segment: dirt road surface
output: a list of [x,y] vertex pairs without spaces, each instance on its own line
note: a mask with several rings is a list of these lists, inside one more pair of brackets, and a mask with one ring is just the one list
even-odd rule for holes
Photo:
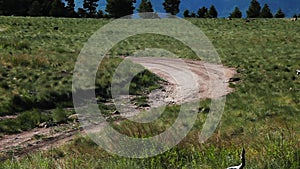
[[[168,104],[177,104],[205,98],[214,98],[223,96],[232,91],[228,86],[229,79],[237,72],[232,68],[223,67],[223,65],[218,65],[207,63],[200,61],[176,59],[172,58],[136,57],[128,57],[125,59],[128,59],[143,66],[167,81],[163,88],[155,91],[149,94],[149,103],[150,107],[157,107]],[[34,151],[48,149],[48,148],[62,144],[73,139],[73,138],[76,133],[80,133],[84,134],[84,132],[80,131],[79,127],[72,127],[73,123],[68,125],[45,128],[38,128],[18,134],[10,135],[5,135],[0,138],[0,155],[14,152],[15,156],[18,157]],[[122,112],[122,116],[127,118],[135,115],[141,111],[132,105],[126,112]]]
[[129,57],[125,58],[142,65],[149,70],[163,78],[165,80],[169,82],[173,89],[170,93],[172,99],[171,101],[177,103],[189,102],[189,101],[206,98],[215,98],[223,96],[227,94],[233,90],[228,87],[227,81],[237,72],[232,68],[228,68],[222,65],[211,64],[200,61],[181,59],[168,58],[150,57]]

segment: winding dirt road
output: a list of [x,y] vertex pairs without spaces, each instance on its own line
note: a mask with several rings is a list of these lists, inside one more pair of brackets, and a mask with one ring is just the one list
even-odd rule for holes
[[[205,98],[215,98],[223,96],[232,91],[228,86],[229,79],[236,73],[234,69],[225,67],[222,65],[218,65],[207,63],[200,61],[188,60],[169,58],[145,57],[128,57],[125,59],[128,59],[143,66],[159,76],[168,82],[163,89],[157,90],[149,95],[149,103],[150,107],[157,107],[168,104],[177,104]],[[31,131],[23,132],[19,134],[11,135],[5,135],[0,138],[0,155],[14,151],[17,156],[21,156],[30,152],[48,148],[54,145],[59,145],[64,143],[67,141],[72,140],[75,134],[81,132],[79,128],[72,127],[71,125],[60,127],[61,131],[57,131],[53,134],[54,129],[53,127],[47,128],[37,128]],[[135,115],[140,111],[133,105],[134,110],[129,108],[127,112],[122,112],[121,115],[127,118]],[[42,139],[36,139],[39,135],[43,137]]]
[[184,59],[164,58],[154,57],[129,57],[125,58],[142,65],[149,70],[161,77],[165,80],[169,82],[173,89],[170,93],[173,102],[178,103],[188,102],[194,100],[206,98],[217,98],[225,95],[232,91],[228,86],[228,80],[237,72],[232,68],[228,68],[222,65],[219,65],[207,63],[201,61],[190,60]]

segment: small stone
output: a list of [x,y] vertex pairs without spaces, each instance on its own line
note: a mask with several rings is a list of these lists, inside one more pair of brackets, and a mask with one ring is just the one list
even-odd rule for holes
[[38,127],[41,128],[47,128],[48,127],[47,122],[42,122],[44,123],[40,123]]
[[77,121],[78,121],[78,114],[73,114],[69,116],[68,115],[68,120]]
[[120,115],[120,112],[117,110],[112,113],[115,115]]

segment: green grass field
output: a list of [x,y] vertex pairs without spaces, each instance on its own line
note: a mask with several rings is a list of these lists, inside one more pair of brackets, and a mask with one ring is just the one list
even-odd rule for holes
[[[231,84],[235,91],[227,96],[226,105],[222,119],[214,135],[204,144],[198,143],[198,135],[207,114],[203,112],[199,113],[195,126],[185,139],[169,151],[155,157],[143,159],[128,159],[109,154],[99,147],[88,138],[78,137],[70,144],[44,152],[30,154],[19,160],[12,158],[0,163],[0,168],[200,168],[225,168],[231,165],[240,163],[239,154],[242,147],[246,148],[247,169],[266,168],[266,169],[287,168],[296,169],[300,168],[300,76],[296,76],[296,69],[300,69],[300,22],[292,22],[285,19],[257,19],[247,23],[242,19],[235,19],[228,21],[224,19],[190,19],[189,21],[199,27],[211,41],[217,50],[224,65],[236,68],[242,81],[236,84]],[[110,20],[86,19],[23,18],[19,17],[0,17],[0,29],[5,30],[0,32],[0,116],[11,114],[19,115],[16,120],[0,120],[0,140],[1,134],[19,132],[33,128],[42,121],[49,120],[55,121],[55,113],[43,116],[36,112],[52,109],[56,112],[72,106],[71,97],[71,90],[72,72],[77,57],[84,44],[93,32],[105,25]],[[178,42],[162,36],[145,34],[133,37],[121,42],[110,51],[111,56],[130,55],[143,48],[160,47],[167,49],[184,58],[193,58],[193,53]],[[149,124],[133,124],[125,121],[118,125],[113,124],[117,130],[135,137],[145,137],[157,134],[173,123],[180,106],[172,106],[167,108],[162,117],[156,122]],[[95,82],[100,99],[109,99],[109,81],[111,77],[111,73],[121,61],[120,57],[106,60],[96,76],[100,79]],[[142,86],[153,89],[157,87],[158,78],[148,72],[135,79],[136,86]],[[208,109],[209,99],[201,102],[204,111]],[[133,88],[132,92],[140,94],[142,89]],[[24,119],[33,123],[24,127]]]

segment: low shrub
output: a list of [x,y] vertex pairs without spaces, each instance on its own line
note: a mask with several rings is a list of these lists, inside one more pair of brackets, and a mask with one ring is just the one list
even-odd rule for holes
[[65,111],[61,108],[57,108],[52,111],[52,116],[53,122],[58,123],[66,123],[67,121],[67,115],[66,111]]

